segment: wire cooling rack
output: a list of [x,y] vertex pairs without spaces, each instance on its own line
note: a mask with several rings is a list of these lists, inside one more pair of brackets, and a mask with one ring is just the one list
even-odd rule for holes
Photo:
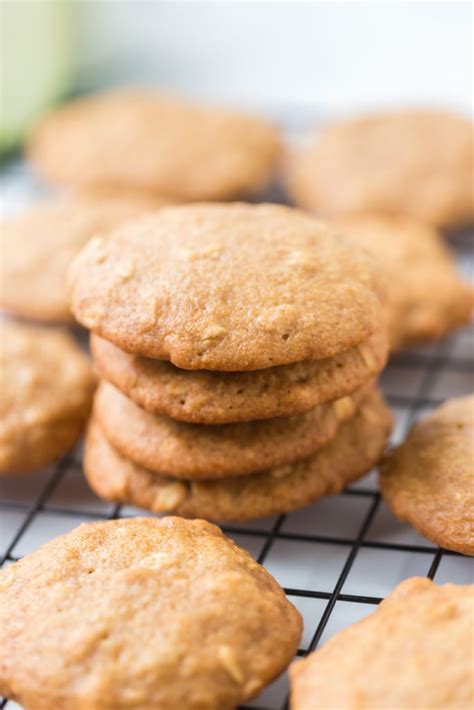
[[[304,631],[298,656],[304,656],[343,628],[365,616],[403,579],[417,575],[433,578],[439,583],[473,583],[474,568],[472,559],[435,547],[409,527],[398,522],[383,505],[378,494],[376,472],[371,473],[338,495],[326,498],[300,511],[244,524],[224,526],[224,531],[251,554],[273,574],[304,618]],[[27,477],[0,478],[0,561],[3,566],[9,565],[50,539],[73,529],[82,522],[147,514],[135,508],[110,504],[100,500],[89,490],[81,471],[81,446],[44,472]],[[473,390],[474,331],[471,327],[438,345],[404,353],[393,360],[382,374],[381,385],[395,418],[392,443],[400,441],[413,421],[427,413],[447,398],[466,394]],[[2,193],[8,206],[22,203],[37,191],[21,164],[12,164],[1,178]],[[288,693],[287,677],[285,673],[246,707],[274,710],[286,708]],[[453,239],[461,270],[472,274],[474,259],[472,235],[465,234]],[[12,710],[19,707],[15,702],[3,700],[0,707]]]

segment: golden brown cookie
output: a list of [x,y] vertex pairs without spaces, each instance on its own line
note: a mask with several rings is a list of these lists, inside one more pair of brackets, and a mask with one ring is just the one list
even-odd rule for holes
[[0,321],[0,377],[2,394],[0,398],[0,473],[6,474],[31,471],[42,467],[68,451],[78,438],[89,412],[95,382],[89,361],[72,338],[65,332],[5,321]]
[[415,577],[404,581],[366,618],[340,632],[315,652],[290,667],[291,691],[290,710],[337,710],[353,708],[359,710],[398,710],[412,708],[447,710],[467,710],[474,705],[474,688],[472,666],[472,630],[474,618],[474,587],[449,584],[438,586],[428,579]]
[[382,494],[386,503],[398,518],[411,524],[423,535],[436,544],[465,554],[474,555],[474,394],[466,397],[449,400],[427,417],[413,426],[404,442],[387,456],[382,466],[380,479]]
[[342,425],[330,443],[310,457],[299,462],[260,473],[242,477],[203,481],[185,481],[162,477],[123,458],[111,445],[95,420],[90,424],[86,440],[84,466],[87,479],[93,490],[103,499],[140,506],[155,512],[172,512],[187,517],[202,517],[223,521],[231,520],[242,521],[291,511],[306,505],[324,496],[337,493],[347,484],[365,474],[380,459],[391,425],[391,418],[380,394],[375,391],[363,404],[354,417]]
[[294,462],[307,457],[328,443],[335,435],[341,423],[351,418],[360,404],[373,390],[373,385],[366,386],[352,395],[319,406],[307,413],[273,419],[220,425],[203,425],[176,421],[160,415],[154,415],[142,409],[109,383],[102,382],[97,391],[94,404],[94,415],[108,439],[123,456],[161,475],[189,479],[216,479],[244,475]]
[[30,140],[28,157],[43,176],[52,182],[73,185],[102,185],[125,186],[156,191],[184,201],[205,200],[224,200],[259,192],[269,181],[275,161],[280,151],[280,142],[276,130],[263,120],[216,108],[197,105],[178,98],[138,89],[129,89],[81,98],[55,110],[40,123]]
[[252,697],[284,670],[296,651],[303,627],[300,616],[271,575],[216,527],[202,520],[189,521],[172,517],[163,519],[137,518],[85,524],[54,540],[0,573],[0,607],[2,634],[0,673],[0,693],[34,710],[151,710],[187,709],[192,710],[232,708]]
[[393,350],[415,343],[437,339],[470,320],[474,304],[474,291],[460,280],[453,258],[436,229],[409,217],[371,213],[341,217],[333,222],[334,226],[353,241],[357,248],[367,249],[377,261],[385,282],[390,337]]
[[84,326],[127,351],[154,358],[168,359],[181,368],[233,371],[261,369],[308,359],[327,358],[357,345],[384,326],[376,273],[371,259],[338,241],[330,229],[299,211],[279,205],[252,205],[235,203],[231,205],[206,204],[167,208],[113,232],[107,239],[93,239],[82,251],[73,264],[70,274],[73,313]]
[[447,111],[425,110],[406,110],[367,115],[330,125],[320,131],[311,147],[290,158],[288,173],[289,189],[297,204],[319,215],[331,216],[366,210],[405,214],[442,227],[461,225],[472,222],[474,217],[473,172],[473,125],[467,118]]
[[74,320],[70,310],[66,283],[67,271],[75,256],[91,237],[109,230],[133,218],[155,210],[167,203],[158,196],[120,191],[89,190],[80,192],[59,201],[39,203],[3,223],[0,232],[0,306],[22,317],[53,322],[66,322]]
[[177,368],[169,362],[127,353],[108,341],[95,335],[91,335],[90,344],[96,367],[101,377],[109,381],[140,406],[154,414],[161,414],[177,420],[205,424],[217,424],[264,419],[306,412],[321,404],[350,395],[382,370],[386,362],[388,349],[388,340],[385,332],[379,331],[358,346],[326,359],[299,362],[251,372],[188,371]]

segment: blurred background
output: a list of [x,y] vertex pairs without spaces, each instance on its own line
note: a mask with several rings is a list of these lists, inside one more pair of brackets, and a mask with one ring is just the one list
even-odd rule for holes
[[264,109],[272,116],[292,109],[293,122],[306,121],[309,114],[334,115],[382,105],[424,104],[449,106],[467,113],[472,110],[472,2],[336,2],[262,1],[60,0],[1,0],[1,145],[4,151],[17,144],[26,128],[48,104],[68,95],[103,87],[134,83],[163,87],[206,99]]

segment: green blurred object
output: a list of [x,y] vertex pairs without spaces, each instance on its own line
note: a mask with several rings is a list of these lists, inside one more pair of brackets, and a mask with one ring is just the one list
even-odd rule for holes
[[33,123],[49,106],[71,90],[74,54],[73,33],[73,0],[0,0],[0,98],[0,153],[5,154],[18,146]]

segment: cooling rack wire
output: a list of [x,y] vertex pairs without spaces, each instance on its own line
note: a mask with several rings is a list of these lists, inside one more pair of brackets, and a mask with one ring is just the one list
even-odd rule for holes
[[[409,527],[398,522],[383,505],[378,494],[376,472],[371,473],[338,495],[324,499],[300,511],[244,524],[224,526],[224,531],[249,552],[274,575],[304,618],[304,633],[297,656],[304,656],[343,628],[366,615],[403,579],[417,575],[426,576],[440,583],[473,583],[474,569],[472,559],[435,547]],[[53,537],[71,530],[82,522],[141,515],[143,511],[127,506],[118,506],[101,501],[89,489],[81,473],[81,446],[46,470],[27,479],[9,478],[0,481],[0,562],[2,566],[11,564]],[[465,394],[473,390],[474,329],[470,328],[437,345],[402,353],[390,363],[381,376],[381,386],[395,418],[392,443],[400,441],[413,421],[426,414],[447,398]],[[38,194],[38,187],[20,162],[12,162],[0,174],[0,187],[7,210]],[[287,705],[288,685],[286,673],[247,706],[264,710],[283,710]],[[473,235],[464,233],[452,239],[461,270],[472,276],[474,261]],[[0,708],[19,710],[15,702],[3,700]]]

